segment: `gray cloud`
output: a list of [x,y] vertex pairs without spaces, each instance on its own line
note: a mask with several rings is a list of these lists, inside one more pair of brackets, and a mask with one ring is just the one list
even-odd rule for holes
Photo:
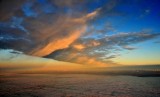
[[123,46],[124,49],[131,50],[138,49],[135,47],[129,46],[125,45],[127,46]]

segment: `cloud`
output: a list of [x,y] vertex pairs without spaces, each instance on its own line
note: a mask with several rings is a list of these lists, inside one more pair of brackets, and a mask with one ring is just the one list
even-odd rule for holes
[[77,49],[78,50],[82,50],[86,47],[84,45],[80,44],[76,44],[72,46],[74,47],[73,48]]
[[102,66],[102,65],[99,64],[103,64],[103,66],[110,66],[114,65],[118,65],[118,63],[113,62],[112,59],[118,57],[116,56],[120,56],[120,51],[125,49],[129,50],[133,50],[137,48],[136,47],[128,46],[131,45],[136,44],[138,43],[152,39],[153,39],[160,36],[160,33],[158,33],[146,32],[142,30],[141,32],[135,32],[121,33],[115,34],[98,39],[90,38],[80,38],[71,44],[68,48],[64,49],[58,50],[44,57],[50,58],[54,58],[53,59],[66,61],[76,63],[81,63],[89,65],[97,65]]
[[48,59],[32,56],[31,56],[24,54],[21,52],[10,49],[4,49],[6,50],[1,49],[0,52],[0,67],[1,73],[7,73],[11,72],[14,73],[27,72],[27,71],[31,73],[31,72],[44,71],[48,71],[46,72],[51,71],[55,72],[58,71],[68,71],[72,70],[74,71],[75,69],[80,70],[82,68],[86,68],[84,67],[83,67],[79,64],[75,64],[64,62],[57,61],[52,59]]
[[20,10],[21,6],[28,0],[14,0],[10,1],[10,2],[5,0],[1,0],[0,5],[0,15],[1,13],[0,17],[0,21],[4,21],[9,20],[12,16],[17,15],[17,16],[22,15]]
[[110,36],[105,37],[107,38],[102,39],[102,41],[105,40],[109,43],[111,43],[116,44],[121,46],[129,44],[132,44],[145,41],[148,40],[158,37],[159,37],[160,33],[154,33],[150,32],[150,33],[143,31],[139,32],[121,33]]
[[68,1],[60,0],[51,0],[54,4],[60,7],[71,7],[77,5],[82,4],[86,1],[82,0],[66,0]]
[[[81,36],[86,30],[87,25],[89,21],[100,15],[102,9],[98,8],[93,11],[89,13],[85,11],[87,7],[84,3],[90,3],[90,2],[78,0],[66,0],[68,1],[60,0],[54,0],[46,1],[48,0],[28,1],[24,0],[23,2],[18,0],[13,0],[12,2],[8,2],[5,0],[3,0],[1,4],[2,9],[1,7],[0,13],[4,15],[1,15],[1,27],[0,29],[4,35],[0,37],[0,42],[1,48],[8,48],[18,50],[23,52],[27,54],[38,56],[44,56],[58,49],[61,49],[66,48],[73,42]],[[82,10],[78,9],[82,8]]]
[[49,55],[45,56],[45,58],[52,58],[60,61],[64,61],[68,62],[81,64],[91,66],[99,66],[97,67],[106,66],[111,66],[116,64],[114,64],[106,63],[100,60],[97,60],[95,56],[95,58],[93,57],[91,57],[86,54],[85,55],[83,51],[76,51],[72,49],[67,48],[69,49],[64,49],[58,50]]
[[47,43],[43,45],[44,44],[40,45],[39,45],[29,52],[29,54],[37,56],[43,56],[49,54],[54,51],[58,49],[61,49],[66,48],[74,41],[78,38],[81,34],[82,33],[85,31],[85,27],[80,29],[74,30],[72,31],[74,32],[68,32],[72,34],[67,37],[63,37],[62,39],[53,40],[55,39],[51,40],[50,39],[48,43],[47,41]]
[[129,46],[125,45],[127,46],[123,46],[123,48],[129,50],[133,50],[137,48],[135,47]]
[[[53,26],[51,26],[43,28],[43,31],[41,30],[42,35],[38,36],[36,36],[36,39],[41,39],[38,41],[42,41],[47,39],[46,43],[38,44],[38,46],[33,48],[34,49],[30,51],[29,54],[39,56],[44,56],[56,50],[66,48],[73,42],[77,39],[85,32],[87,24],[87,21],[94,17],[97,13],[97,9],[96,11],[90,13],[83,16],[84,17],[78,18],[73,18],[67,17],[67,19],[65,22],[65,17],[61,17],[63,18],[63,22],[61,19],[55,23],[60,25],[57,28],[57,25]],[[44,34],[43,36],[43,32],[45,32]]]
[[10,48],[11,49],[15,49],[20,51],[22,50],[24,51],[26,46],[29,46],[31,43],[31,41],[29,37],[28,36],[28,31],[27,34],[25,30],[23,29],[26,29],[22,27],[18,22],[18,25],[16,21],[16,23],[14,23],[11,21],[7,22],[0,22],[0,33],[1,31],[0,40],[0,48],[6,49]]
[[[1,26],[5,25],[6,26],[1,28],[2,32],[3,33],[7,34],[7,36],[5,35],[1,36],[1,40],[0,42],[2,46],[2,48],[8,48],[18,50],[30,55],[39,56],[43,56],[47,55],[56,50],[66,48],[77,39],[85,32],[87,25],[88,21],[89,21],[95,17],[98,13],[99,9],[89,13],[83,12],[85,13],[79,12],[77,12],[77,14],[81,13],[81,17],[74,17],[77,15],[69,15],[63,11],[62,4],[64,8],[65,4],[70,9],[71,9],[75,10],[75,6],[73,9],[72,7],[75,3],[77,4],[75,1],[71,0],[67,2],[65,1],[61,1],[57,2],[56,0],[50,1],[44,1],[43,5],[41,0],[38,2],[36,1],[21,3],[21,8],[18,7],[14,12],[10,18],[14,18],[11,22],[10,19],[5,21],[1,23]],[[45,11],[49,11],[49,8],[43,7],[45,6],[50,6],[55,7],[56,5],[61,6],[57,8],[56,14]],[[21,16],[17,16],[20,11],[23,13]],[[20,32],[16,35],[17,31]],[[13,30],[14,29],[16,30],[14,33]],[[21,34],[21,33],[25,33],[26,34]],[[7,29],[3,29],[6,27]],[[6,15],[8,14],[3,14]]]
[[[42,57],[44,56],[48,58],[52,58],[58,60],[76,63],[81,63],[89,65],[117,65],[111,60],[119,56],[119,52],[125,49],[133,50],[137,48],[129,45],[135,44],[159,37],[160,33],[155,33],[149,30],[144,30],[137,32],[118,32],[110,21],[107,21],[107,17],[114,16],[123,16],[124,13],[117,9],[121,4],[123,0],[111,0],[103,2],[95,0],[92,2],[84,0],[36,0],[32,1],[24,0],[14,0],[10,2],[3,0],[0,7],[1,8],[0,13],[0,30],[2,34],[0,37],[0,48],[5,49],[12,49],[17,50],[29,55]],[[89,5],[93,3],[93,5],[98,2],[99,2],[99,5],[95,6],[91,9]]]
[[[112,23],[111,23],[107,21],[108,22],[103,23],[105,24],[99,25],[100,24],[92,25],[90,24],[88,25],[86,33],[84,33],[82,37],[87,38],[100,38],[105,37],[103,36],[111,32],[114,33],[112,32],[116,32],[116,30],[113,26]],[[97,28],[97,26],[102,26],[99,28]]]

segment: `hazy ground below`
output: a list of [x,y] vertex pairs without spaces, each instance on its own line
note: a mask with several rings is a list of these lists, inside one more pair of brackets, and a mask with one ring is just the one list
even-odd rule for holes
[[160,77],[145,77],[127,76],[123,76],[121,75],[117,76],[105,75],[85,74],[11,74],[9,75],[1,75],[0,78],[0,97],[160,97]]

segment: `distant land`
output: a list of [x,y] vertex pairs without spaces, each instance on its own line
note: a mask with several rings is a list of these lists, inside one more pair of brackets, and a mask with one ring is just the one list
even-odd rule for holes
[[83,71],[56,71],[52,69],[53,70],[47,71],[26,71],[16,72],[0,73],[0,80],[1,78],[0,84],[1,88],[0,89],[0,97],[160,97],[160,82],[159,84],[160,76],[160,65],[147,65],[143,66],[130,66],[108,67],[101,67],[95,68],[91,67],[92,71],[90,71],[87,69]]
[[35,72],[36,71],[29,72],[31,71],[18,72],[21,74],[89,74],[104,75],[119,76],[123,75],[124,76],[130,76],[145,77],[160,77],[160,65],[138,65],[134,66],[127,66],[111,67],[102,67],[104,68],[100,67],[95,69],[91,71],[83,70],[85,71],[37,71]]

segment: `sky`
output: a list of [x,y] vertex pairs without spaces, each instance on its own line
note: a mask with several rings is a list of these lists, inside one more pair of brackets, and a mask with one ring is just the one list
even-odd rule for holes
[[[159,0],[1,0],[0,3],[0,59],[1,69],[14,68],[26,68],[35,67],[43,67],[47,64],[51,64],[50,68],[54,68],[59,64],[65,64],[65,69],[70,63],[69,67],[74,67],[82,65],[85,66],[89,66],[106,67],[110,66],[133,65],[155,65],[160,64],[160,11]],[[23,66],[20,64],[24,64]]]

